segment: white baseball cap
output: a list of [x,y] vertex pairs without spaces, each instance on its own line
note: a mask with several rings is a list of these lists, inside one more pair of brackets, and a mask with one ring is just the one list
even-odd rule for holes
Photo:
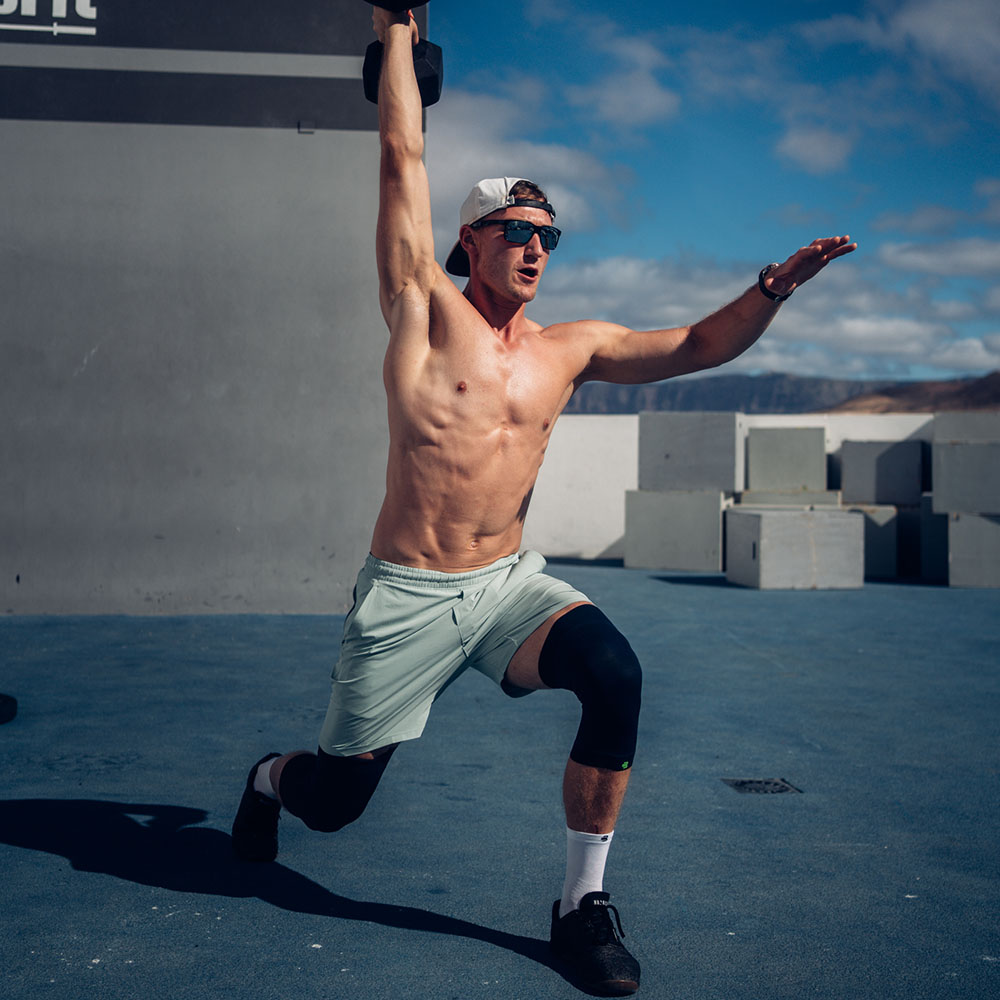
[[[539,208],[549,213],[554,220],[556,212],[549,203],[530,198],[515,198],[511,193],[511,189],[526,178],[501,177],[484,179],[475,185],[461,207],[460,212],[460,227],[471,224],[496,211],[509,207],[528,207]],[[457,276],[468,277],[470,273],[470,262],[467,253],[457,241],[446,260],[446,271]]]

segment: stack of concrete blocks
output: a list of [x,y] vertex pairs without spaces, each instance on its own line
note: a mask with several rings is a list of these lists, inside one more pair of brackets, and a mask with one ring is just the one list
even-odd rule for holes
[[726,573],[730,581],[760,588],[798,589],[860,587],[863,579],[863,518],[837,509],[839,493],[827,490],[825,431],[821,428],[748,428],[745,414],[702,412],[645,412],[639,416],[638,489],[627,491],[624,551],[625,566],[635,568]]
[[918,576],[921,572],[918,560],[924,473],[924,443],[919,440],[899,441],[844,441],[841,448],[841,488],[845,508],[862,513],[865,523],[865,576],[869,579],[894,579],[898,576]]
[[737,505],[730,508],[725,514],[726,574],[729,582],[761,589],[851,589],[863,586],[864,545],[863,520],[859,515],[839,509],[840,492],[827,490],[827,461],[823,428],[749,428],[746,440],[746,489],[739,494]]
[[863,586],[864,547],[863,519],[859,514],[834,508],[748,507],[741,504],[726,511],[726,577],[729,582],[759,589],[856,589]]
[[744,488],[744,448],[745,430],[743,414],[723,412],[644,412],[639,415],[638,490],[626,491],[624,562],[627,567],[719,573],[723,567],[723,512],[731,505],[734,494]]
[[1000,412],[968,412],[935,415],[933,447],[933,513],[947,515],[948,555],[948,583],[956,587],[1000,587]]

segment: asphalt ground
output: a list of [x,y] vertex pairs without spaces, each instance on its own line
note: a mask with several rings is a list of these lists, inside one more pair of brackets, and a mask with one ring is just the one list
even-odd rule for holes
[[[367,1000],[579,997],[547,951],[549,909],[560,890],[565,847],[559,792],[562,768],[579,719],[576,701],[563,691],[510,700],[479,675],[462,677],[437,704],[423,739],[400,747],[366,815],[336,835],[320,835],[285,817],[278,863],[250,866],[232,860],[228,832],[247,771],[264,752],[314,746],[342,621],[341,617],[209,616],[201,617],[10,617],[0,620],[0,690],[17,698],[20,711],[0,732],[4,766],[0,821],[0,996],[19,998],[363,998]],[[605,880],[644,975],[640,996],[697,1000],[991,999],[1000,996],[1000,593],[877,583],[858,591],[767,592],[728,587],[723,578],[562,563],[549,566],[596,601],[631,639],[646,672],[639,752]],[[784,779],[798,791],[740,794],[726,779]]]

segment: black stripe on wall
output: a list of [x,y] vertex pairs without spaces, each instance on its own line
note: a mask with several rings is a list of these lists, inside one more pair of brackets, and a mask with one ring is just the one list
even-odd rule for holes
[[296,128],[304,122],[317,129],[378,131],[377,107],[364,99],[361,79],[285,77],[9,67],[0,67],[0,118],[27,120],[76,121],[274,128]]
[[[54,20],[50,0],[38,0],[36,17],[23,17],[18,13],[0,16],[0,24],[23,25],[49,28],[53,25],[96,28],[96,36],[61,34],[54,37],[50,31],[0,31],[0,41],[23,43],[212,50],[314,54],[359,55],[374,37],[371,27],[371,4],[357,0],[220,0],[94,0],[98,15],[94,20],[77,17],[72,0],[67,4],[67,18]],[[423,32],[425,25],[426,11],[419,8],[415,12]]]

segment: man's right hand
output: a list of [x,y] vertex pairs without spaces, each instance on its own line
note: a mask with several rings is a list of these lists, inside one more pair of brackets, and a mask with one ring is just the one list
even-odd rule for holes
[[409,23],[411,30],[411,41],[414,46],[419,40],[419,33],[417,25],[411,11],[404,11],[396,13],[373,4],[373,28],[379,41],[385,44],[386,40],[386,34],[390,26],[394,24],[404,24]]

